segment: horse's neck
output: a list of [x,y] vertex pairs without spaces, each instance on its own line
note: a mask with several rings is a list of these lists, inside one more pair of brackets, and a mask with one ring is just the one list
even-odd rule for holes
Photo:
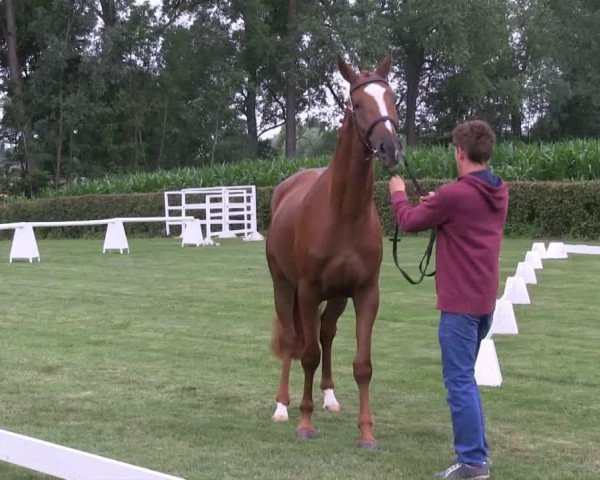
[[365,147],[359,138],[354,123],[353,115],[347,115],[340,131],[337,148],[332,161],[329,165],[331,185],[331,205],[342,215],[358,218],[364,213],[368,212],[372,207],[374,191],[374,161],[370,159]]

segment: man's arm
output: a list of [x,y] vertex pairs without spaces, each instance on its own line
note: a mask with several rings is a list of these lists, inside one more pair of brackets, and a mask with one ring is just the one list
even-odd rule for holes
[[391,195],[395,221],[404,231],[411,232],[417,232],[437,227],[447,220],[449,213],[447,202],[444,201],[444,195],[436,193],[427,197],[420,205],[416,206],[410,205],[408,198],[404,189],[396,189]]

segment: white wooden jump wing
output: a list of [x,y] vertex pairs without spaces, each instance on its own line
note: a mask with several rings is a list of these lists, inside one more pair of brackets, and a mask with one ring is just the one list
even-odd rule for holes
[[231,238],[239,236],[248,241],[256,241],[264,239],[257,230],[256,197],[256,187],[252,185],[239,186],[212,187],[202,188],[189,188],[178,191],[172,191],[164,192],[164,200],[165,216],[170,217],[166,222],[166,232],[168,236],[171,232],[170,227],[177,224],[183,227],[182,217],[192,212],[200,221],[205,230],[205,245],[214,236],[221,238]]
[[66,447],[36,439],[0,429],[0,460],[32,470],[67,480],[185,480],[181,478],[169,475]]

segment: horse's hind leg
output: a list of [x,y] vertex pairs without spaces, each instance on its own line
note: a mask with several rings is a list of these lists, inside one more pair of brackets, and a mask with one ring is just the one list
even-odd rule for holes
[[291,357],[289,354],[285,354],[282,358],[282,365],[279,388],[276,397],[276,409],[272,417],[273,421],[278,423],[287,422],[289,418],[288,411],[288,407],[290,403],[289,386],[289,376],[291,365]]
[[284,422],[288,420],[288,407],[290,403],[289,384],[289,376],[292,359],[294,356],[298,357],[297,346],[297,333],[295,332],[293,319],[294,311],[294,307],[295,287],[283,277],[274,275],[273,280],[276,316],[274,328],[275,330],[272,345],[274,352],[281,358],[282,366],[278,391],[276,397],[277,408],[271,419],[276,422]]
[[321,316],[320,339],[322,350],[322,378],[320,387],[324,394],[324,403],[323,408],[330,412],[340,412],[340,406],[334,394],[334,386],[332,374],[332,345],[337,329],[337,321],[345,309],[348,300],[345,296],[327,300],[327,305]]

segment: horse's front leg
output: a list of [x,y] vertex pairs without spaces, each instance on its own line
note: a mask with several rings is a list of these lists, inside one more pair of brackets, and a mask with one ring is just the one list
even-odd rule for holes
[[337,322],[346,307],[348,299],[345,297],[339,297],[328,300],[326,307],[321,316],[320,339],[322,350],[322,378],[320,387],[324,394],[324,403],[323,408],[330,412],[340,412],[340,406],[334,394],[334,386],[332,374],[332,345],[337,329]]
[[376,284],[358,291],[353,298],[356,315],[356,325],[357,349],[353,364],[353,371],[359,392],[359,407],[358,426],[361,433],[359,447],[364,448],[378,448],[373,432],[373,424],[369,401],[369,386],[372,375],[371,352],[371,341],[372,331],[379,304],[379,288]]
[[300,404],[301,418],[295,434],[300,438],[313,438],[317,435],[312,422],[312,415],[314,410],[313,395],[313,391],[314,374],[319,365],[321,352],[319,347],[318,316],[319,301],[310,287],[306,285],[300,284],[298,292],[299,311],[304,335],[304,350],[301,359],[305,379],[304,384],[303,396]]

